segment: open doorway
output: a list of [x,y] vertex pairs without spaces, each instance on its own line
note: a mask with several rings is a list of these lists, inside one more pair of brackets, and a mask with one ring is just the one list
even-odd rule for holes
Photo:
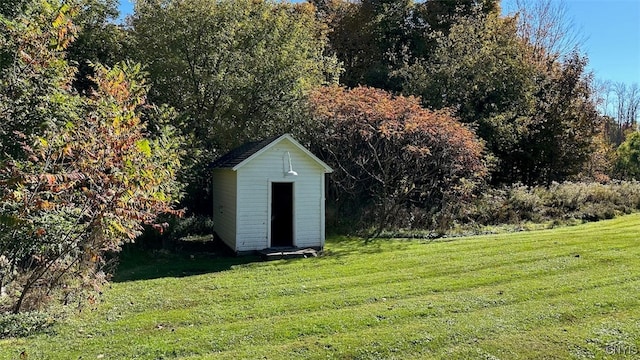
[[294,231],[293,224],[293,183],[272,183],[271,222],[271,247],[286,247],[293,246]]

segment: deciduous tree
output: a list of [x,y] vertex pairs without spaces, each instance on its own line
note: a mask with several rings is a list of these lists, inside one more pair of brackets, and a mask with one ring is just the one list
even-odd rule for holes
[[531,108],[533,99],[530,95],[535,87],[534,78],[535,68],[524,60],[523,45],[516,36],[516,24],[514,20],[501,18],[495,13],[487,15],[476,13],[472,16],[459,17],[450,30],[448,35],[440,34],[436,39],[438,45],[431,56],[403,69],[401,75],[405,80],[403,93],[421,96],[425,106],[435,109],[446,107],[453,109],[462,122],[474,125],[480,137],[486,141],[488,149],[501,160],[498,171],[512,172],[512,164],[505,163],[504,155],[509,155],[516,151],[526,129],[528,119],[522,115]]
[[152,87],[149,95],[152,101],[170,104],[183,114],[179,127],[191,140],[190,155],[195,162],[187,180],[192,186],[189,191],[191,198],[187,205],[197,211],[210,212],[210,203],[207,199],[206,165],[220,154],[241,143],[285,132],[292,132],[304,126],[305,119],[301,116],[305,97],[311,87],[336,79],[338,67],[336,61],[324,54],[325,41],[323,32],[310,4],[273,3],[269,1],[159,0],[144,0],[137,3],[132,22],[137,60],[148,65]]
[[617,161],[615,166],[616,174],[620,178],[640,180],[640,131],[636,131],[629,134],[624,142],[617,148]]
[[562,0],[512,0],[513,9],[507,9],[512,13],[516,15],[518,23],[518,36],[530,46],[526,48],[530,61],[543,65],[557,61],[578,51],[584,39],[579,29],[568,15],[566,5]]
[[452,203],[461,204],[477,183],[482,182],[487,172],[482,153],[484,147],[471,130],[457,121],[448,110],[431,111],[421,107],[419,98],[399,96],[395,97],[385,91],[372,88],[360,87],[350,90],[334,86],[317,89],[311,96],[311,114],[316,124],[311,142],[319,155],[336,170],[331,182],[344,204],[356,204],[365,210],[363,215],[367,225],[373,226],[377,232],[390,227],[405,226],[432,226],[430,216]]
[[99,63],[108,66],[112,66],[131,57],[127,53],[131,51],[129,47],[129,34],[123,26],[115,23],[118,13],[118,0],[75,0],[78,5],[78,13],[74,18],[74,23],[78,27],[77,37],[70,45],[66,52],[67,59],[74,63],[78,70],[73,83],[74,88],[79,92],[88,94],[95,88],[96,84],[92,82],[91,77],[95,74],[91,63]]
[[357,1],[335,0],[312,0],[317,8],[318,16],[328,24],[330,48],[344,65],[345,70],[340,83],[351,88],[360,85],[374,87],[396,92],[401,90],[402,82],[395,71],[416,61],[430,56],[436,45],[434,34],[448,34],[450,28],[458,17],[477,12],[489,13],[498,9],[498,2],[494,0],[458,0],[417,2],[412,0],[369,0]]
[[554,181],[564,181],[580,173],[596,149],[594,142],[604,120],[599,114],[595,104],[591,79],[585,72],[587,58],[575,53],[567,56],[563,62],[555,63],[553,67],[537,74],[534,108],[529,114],[524,113],[529,119],[526,129],[526,134],[519,146],[522,152],[513,162],[518,165],[514,170],[520,172],[510,175],[527,184],[549,184]]
[[17,156],[20,152],[19,139],[14,135],[16,130],[28,135],[55,125],[66,116],[66,110],[72,108],[77,104],[69,94],[69,85],[66,80],[76,72],[64,59],[64,51],[75,38],[75,29],[71,17],[78,10],[69,5],[44,1],[40,7],[31,2],[24,6],[24,10],[11,18],[0,15],[0,162],[8,155]]
[[471,16],[459,17],[446,36],[442,34],[437,37],[438,45],[433,55],[403,69],[401,74],[405,79],[404,93],[421,95],[426,106],[433,108],[451,107],[463,122],[476,126],[478,135],[487,142],[487,147],[499,161],[491,179],[496,183],[548,184],[552,181],[563,181],[579,173],[593,150],[593,137],[603,122],[597,112],[589,75],[585,73],[586,59],[575,52],[561,61],[549,56],[545,62],[532,59],[532,45],[518,35],[516,18],[502,18],[497,12],[487,15],[477,13]]
[[[38,308],[48,299],[59,298],[65,302],[87,299],[79,296],[81,289],[100,285],[107,277],[102,271],[105,251],[118,251],[123,243],[135,239],[144,223],[153,224],[158,214],[175,212],[173,205],[179,197],[180,187],[176,180],[182,152],[178,139],[169,126],[159,126],[152,137],[147,127],[147,123],[162,124],[161,120],[150,121],[149,117],[172,118],[167,108],[156,108],[146,103],[147,88],[139,65],[120,64],[110,69],[96,64],[95,91],[88,97],[79,96],[72,89],[74,70],[64,59],[64,52],[73,36],[72,8],[55,1],[31,2],[24,12],[12,20],[2,19],[6,27],[2,37],[4,54],[13,60],[1,72],[3,119],[3,146],[0,156],[0,264],[0,312],[10,307],[14,312]],[[7,138],[15,143],[4,143]]]
[[123,243],[131,241],[142,232],[142,224],[153,224],[158,214],[176,212],[171,208],[179,196],[179,186],[175,179],[180,166],[180,150],[168,127],[161,131],[161,136],[149,139],[146,135],[146,126],[139,116],[139,107],[144,105],[145,87],[139,76],[139,67],[122,65],[111,69],[97,67],[96,82],[98,86],[97,93],[87,100],[77,118],[68,119],[64,126],[50,129],[38,135],[24,136],[21,145],[25,155],[23,160],[8,160],[0,173],[0,203],[5,230],[0,236],[0,255],[10,261],[8,280],[10,294],[16,294],[15,312],[37,305],[37,301],[52,295],[58,286],[65,283],[65,295],[76,289],[73,284],[98,286],[103,278],[99,275],[105,251],[118,251]]

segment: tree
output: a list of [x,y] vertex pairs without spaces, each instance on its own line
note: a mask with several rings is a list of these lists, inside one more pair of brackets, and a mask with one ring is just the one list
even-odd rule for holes
[[594,81],[594,88],[598,101],[598,109],[607,119],[603,132],[606,142],[617,147],[625,141],[625,137],[630,133],[638,129],[638,118],[640,110],[640,88],[636,82],[630,85],[622,82],[614,83],[608,80],[602,81]]
[[585,73],[586,59],[575,53],[566,58],[563,63],[556,63],[554,67],[546,72],[540,72],[537,78],[534,109],[529,116],[530,121],[527,127],[527,132],[518,148],[523,151],[514,162],[520,172],[519,180],[527,184],[549,184],[554,181],[563,181],[581,172],[595,150],[595,141],[604,120],[598,113],[594,97],[591,79]]
[[0,183],[3,189],[0,194],[3,222],[8,231],[0,236],[0,256],[9,260],[8,287],[18,296],[14,306],[15,312],[38,305],[37,301],[52,295],[60,285],[64,283],[66,302],[76,289],[73,284],[98,286],[103,279],[100,272],[106,251],[118,251],[124,242],[131,241],[142,232],[142,224],[152,224],[160,213],[176,213],[172,208],[173,202],[179,198],[179,186],[175,179],[179,168],[181,151],[169,128],[162,129],[160,137],[146,138],[146,126],[138,116],[139,107],[144,105],[144,85],[139,76],[139,66],[124,65],[109,69],[98,66],[95,80],[98,85],[97,94],[87,100],[84,110],[75,121],[71,119],[62,127],[51,129],[37,136],[25,136],[21,143],[26,160],[9,160],[0,174]]
[[20,131],[27,135],[38,132],[55,125],[58,121],[66,116],[65,109],[76,105],[69,95],[66,79],[75,72],[63,59],[65,50],[75,37],[75,27],[70,19],[77,10],[72,6],[46,2],[39,6],[29,2],[21,13],[14,14],[14,18],[0,17],[0,162],[8,155],[16,156],[21,152],[18,139],[14,131]]
[[344,2],[338,6],[334,5],[334,15],[330,25],[332,30],[329,34],[331,49],[344,65],[345,71],[341,79],[341,83],[350,87],[365,85],[392,90],[396,90],[397,86],[390,77],[395,62],[403,60],[405,50],[414,47],[410,44],[413,31],[420,31],[411,27],[407,21],[411,15],[412,4],[410,0],[381,1],[375,0],[369,0],[356,3]]
[[365,225],[375,227],[374,236],[384,229],[402,226],[434,226],[430,217],[452,203],[460,204],[487,173],[482,154],[483,147],[471,130],[461,124],[445,110],[431,111],[420,107],[420,99],[413,97],[394,96],[382,90],[364,87],[348,90],[335,86],[320,88],[313,92],[310,99],[310,108],[315,124],[310,141],[317,154],[337,171],[331,179],[337,201],[348,207],[345,216],[353,215],[347,213],[357,207],[365,210],[362,214]]
[[345,71],[340,80],[343,85],[350,87],[365,85],[396,92],[401,90],[401,79],[397,77],[396,71],[406,65],[413,64],[416,60],[429,57],[435,46],[434,35],[440,33],[447,34],[456,16],[466,15],[476,12],[490,13],[498,8],[498,2],[494,0],[464,0],[415,2],[411,0],[365,0],[356,2],[340,0],[317,0],[311,2],[316,5],[318,16],[326,22],[329,28],[329,41],[331,50],[344,65]]
[[6,18],[11,19],[21,13],[29,2],[29,0],[4,0],[0,5],[0,15]]
[[633,129],[637,127],[638,121],[638,116],[640,112],[640,88],[637,83],[634,83],[629,86],[622,82],[613,83],[613,91],[615,98],[615,112],[617,121],[623,129]]
[[492,13],[498,13],[500,9],[499,1],[493,0],[450,0],[446,1],[427,1],[416,4],[417,11],[421,13],[421,16],[428,25],[430,32],[448,35],[451,27],[456,23],[458,18],[463,17],[470,16],[477,13],[481,13],[486,15]]
[[430,57],[422,59],[399,71],[404,80],[403,93],[421,96],[425,107],[436,109],[447,107],[453,109],[461,121],[476,127],[478,136],[485,140],[488,148],[500,161],[497,170],[499,179],[501,172],[508,173],[513,171],[513,164],[504,158],[516,152],[526,132],[528,119],[525,115],[529,112],[533,104],[531,95],[535,88],[535,67],[525,61],[523,45],[516,35],[516,24],[514,20],[501,18],[495,13],[487,15],[479,13],[472,16],[459,17],[450,30],[448,35],[440,34],[436,39],[438,45]]
[[618,147],[625,139],[628,134],[638,129],[640,110],[640,88],[636,82],[630,85],[620,82],[611,84],[609,91],[613,100],[612,108],[614,123],[611,129],[612,143]]
[[[70,87],[75,70],[64,60],[64,52],[73,37],[72,7],[54,1],[30,3],[24,12],[12,20],[3,19],[5,52],[13,61],[1,72],[0,83],[7,91],[2,91],[6,137],[16,142],[13,146],[4,145],[0,160],[0,264],[0,310],[5,311],[9,305],[14,312],[39,308],[51,298],[58,298],[65,302],[83,299],[80,290],[99,286],[107,277],[102,271],[105,251],[118,251],[124,242],[131,241],[140,233],[143,223],[153,224],[160,213],[175,213],[173,206],[180,194],[180,186],[176,180],[182,152],[178,139],[169,126],[159,126],[152,137],[147,128],[149,123],[160,124],[174,116],[164,108],[156,108],[146,103],[147,88],[139,65],[123,64],[108,68],[96,64],[94,81],[97,89],[88,97],[80,96]],[[37,104],[38,108],[30,108],[24,104]]]
[[477,127],[477,134],[487,142],[487,147],[499,161],[492,174],[493,183],[506,183],[521,182],[530,185],[562,181],[580,173],[593,148],[593,138],[603,122],[596,110],[596,103],[589,76],[585,73],[586,59],[577,53],[565,56],[561,62],[548,57],[548,61],[538,62],[531,57],[533,46],[518,36],[516,18],[504,18],[495,13],[487,15],[479,13],[472,16],[459,17],[445,37],[444,33],[436,38],[438,45],[432,56],[404,68],[401,73],[405,80],[402,93],[420,95],[428,108],[451,107],[462,121]]
[[626,140],[617,148],[617,161],[615,167],[616,175],[622,178],[640,180],[640,131],[635,131],[628,135]]
[[118,15],[118,0],[76,0],[78,4],[78,13],[74,18],[74,23],[78,28],[76,39],[71,43],[66,52],[66,58],[75,64],[77,71],[73,84],[74,88],[81,93],[89,94],[97,85],[90,80],[95,74],[91,63],[99,63],[110,67],[129,58],[127,54],[130,50],[129,35],[123,26],[114,23]]
[[509,12],[515,14],[518,20],[517,35],[528,44],[527,48],[530,61],[542,65],[555,62],[578,51],[581,44],[584,40],[579,30],[568,16],[565,3],[561,0],[515,0],[514,5],[515,9]]
[[294,132],[303,127],[306,120],[302,117],[306,94],[313,86],[337,80],[338,68],[336,60],[324,55],[325,42],[323,32],[310,4],[295,4],[245,0],[238,1],[224,0],[165,1],[145,0],[137,3],[132,22],[137,60],[147,64],[152,86],[149,96],[152,101],[173,105],[183,116],[179,128],[190,140],[193,165],[186,181],[191,184],[189,206],[195,211],[210,212],[207,175],[201,170],[218,155],[244,142],[287,132]]

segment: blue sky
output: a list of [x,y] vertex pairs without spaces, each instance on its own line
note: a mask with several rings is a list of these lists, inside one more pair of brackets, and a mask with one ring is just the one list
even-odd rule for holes
[[617,82],[636,83],[640,84],[640,0],[573,0],[567,2],[568,13],[573,17],[574,21],[583,31],[586,38],[583,49],[589,56],[590,67],[598,78]]
[[[566,8],[567,21],[572,22],[583,40],[581,48],[587,55],[589,59],[589,70],[593,71],[597,79],[615,82],[636,83],[640,84],[640,0],[560,0]],[[514,0],[503,0],[503,10],[507,10]]]
[[[615,82],[636,83],[640,84],[640,0],[564,0],[568,16],[584,38],[582,49],[589,58],[589,69],[594,72],[596,78]],[[129,0],[120,0],[120,7],[121,17],[133,12],[133,3]]]

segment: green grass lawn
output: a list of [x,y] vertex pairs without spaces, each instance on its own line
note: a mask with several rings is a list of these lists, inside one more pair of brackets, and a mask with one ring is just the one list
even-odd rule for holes
[[459,238],[449,242],[407,241],[378,241],[364,247],[362,240],[332,239],[327,244],[325,257],[264,262],[251,258],[206,259],[163,255],[127,260],[95,310],[87,310],[53,327],[49,333],[26,338],[0,340],[0,359],[17,359],[24,350],[30,359],[191,359],[328,358],[351,359],[413,358],[470,359],[629,359],[640,358],[640,213],[608,221],[558,229],[512,234]]

